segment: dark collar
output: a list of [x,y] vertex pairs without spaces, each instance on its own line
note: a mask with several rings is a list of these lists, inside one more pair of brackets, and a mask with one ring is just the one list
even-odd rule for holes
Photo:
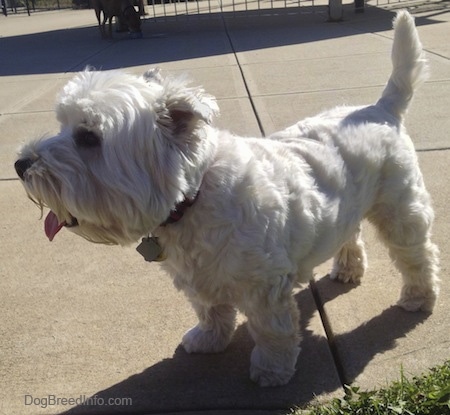
[[169,217],[162,223],[161,222],[160,226],[164,227],[167,225],[175,223],[179,221],[187,210],[190,207],[195,203],[200,193],[199,190],[192,200],[186,197],[185,198],[185,199],[177,204],[176,205],[174,209],[170,211]]

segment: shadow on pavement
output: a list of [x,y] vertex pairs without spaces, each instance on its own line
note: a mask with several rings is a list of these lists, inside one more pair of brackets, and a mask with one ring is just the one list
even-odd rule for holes
[[[301,315],[302,349],[298,362],[298,372],[287,386],[272,388],[260,388],[249,380],[249,358],[253,343],[244,324],[238,327],[232,342],[224,353],[203,355],[197,354],[189,355],[179,346],[172,357],[164,360],[145,370],[93,395],[90,402],[95,405],[79,405],[60,415],[88,414],[139,413],[152,413],[184,411],[248,409],[269,409],[285,411],[294,406],[303,406],[314,399],[314,396],[333,392],[343,387],[333,369],[327,339],[314,333],[309,326],[312,317],[316,310],[309,288],[304,288],[296,296]],[[418,313],[406,313],[396,307],[391,307],[353,331],[338,336],[333,340],[337,343],[353,344],[354,361],[344,364],[349,371],[346,375],[350,378],[354,378],[359,374],[375,355],[394,348],[397,339],[405,335],[425,319],[426,315]],[[333,282],[326,278],[316,281],[321,291],[327,290],[329,301],[357,287]],[[132,406],[99,406],[97,402],[106,402],[120,398],[131,398]]]
[[239,326],[230,345],[225,352],[217,354],[187,354],[181,346],[176,349],[173,357],[160,362],[140,373],[97,393],[93,396],[106,402],[111,398],[127,397],[132,399],[133,405],[115,407],[87,406],[79,405],[63,414],[93,414],[147,412],[154,413],[184,411],[190,410],[195,411],[221,409],[284,409],[310,401],[317,394],[338,389],[340,385],[334,372],[326,374],[325,369],[333,368],[325,338],[314,335],[306,325],[316,309],[308,288],[301,290],[297,297],[303,318],[302,334],[303,338],[302,349],[299,359],[299,369],[291,383],[283,387],[271,388],[260,388],[249,379],[250,353],[253,347],[253,343],[244,324]]
[[[126,34],[116,34],[113,41],[102,40],[95,25],[79,28],[44,32],[20,36],[2,37],[0,44],[0,56],[7,57],[0,60],[0,76],[55,73],[62,73],[82,70],[85,66],[90,65],[97,69],[112,69],[177,61],[258,49],[318,41],[331,38],[350,37],[363,31],[375,31],[390,30],[394,11],[372,8],[368,8],[365,14],[376,13],[377,19],[371,21],[367,27],[363,24],[355,28],[355,23],[364,22],[364,15],[356,15],[349,11],[353,18],[347,23],[324,23],[327,14],[313,13],[289,14],[289,10],[285,11],[281,10],[278,15],[252,17],[251,12],[235,13],[233,18],[223,18],[213,16],[207,20],[190,19],[174,22],[161,22],[148,19],[143,23],[144,39],[130,40]],[[437,23],[432,19],[433,13],[439,12],[433,9],[430,13],[431,18],[424,17],[417,20],[418,25]]]
[[[425,321],[432,314],[423,312],[408,312],[398,307],[393,305],[360,326],[343,334],[330,334],[330,342],[344,383],[350,384],[362,373],[375,355],[395,348],[397,339],[404,337],[416,327]],[[342,284],[325,277],[313,283],[322,305],[353,289],[359,288],[352,284]]]

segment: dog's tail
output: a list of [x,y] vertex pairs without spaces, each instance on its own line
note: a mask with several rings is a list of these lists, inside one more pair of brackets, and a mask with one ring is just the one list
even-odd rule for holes
[[381,106],[397,118],[401,120],[406,111],[416,89],[427,79],[428,73],[428,68],[427,64],[417,30],[414,23],[414,18],[405,10],[398,12],[393,22],[394,32],[394,38],[391,58],[393,67],[392,73],[380,99],[377,104]]

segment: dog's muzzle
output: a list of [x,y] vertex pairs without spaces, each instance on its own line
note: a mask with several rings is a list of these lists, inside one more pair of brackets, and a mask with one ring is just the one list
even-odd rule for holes
[[64,221],[60,222],[58,218],[54,212],[50,211],[46,217],[44,226],[46,235],[51,242],[57,233],[64,227],[68,228],[72,228],[78,226],[78,220],[72,216],[70,222]]
[[32,166],[33,162],[30,158],[24,158],[17,160],[14,165],[16,171],[18,175],[21,180],[24,180],[24,176],[27,170]]
[[[45,220],[45,233],[51,242],[58,231],[63,227],[69,228],[78,226],[78,222],[77,218],[71,215],[70,221],[64,221],[60,222],[56,215],[53,211],[50,211],[47,216]],[[34,161],[29,158],[23,158],[16,161],[14,165],[16,171],[20,179],[23,181],[25,180],[25,174],[29,168],[33,165]]]

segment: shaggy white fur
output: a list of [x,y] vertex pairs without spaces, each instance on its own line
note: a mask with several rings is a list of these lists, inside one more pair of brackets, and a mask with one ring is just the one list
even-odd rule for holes
[[[57,115],[62,129],[56,136],[34,141],[23,147],[15,167],[30,197],[41,207],[48,206],[51,210],[45,222],[46,233],[51,240],[64,225],[90,241],[129,245],[148,233],[158,237],[166,258],[164,265],[172,276],[176,287],[185,292],[198,316],[199,324],[184,335],[182,343],[187,352],[217,352],[226,348],[234,332],[236,309],[240,309],[248,317],[248,328],[256,344],[251,356],[250,377],[262,386],[286,384],[293,375],[299,350],[298,310],[291,293],[295,284],[309,281],[315,266],[335,256],[331,278],[346,282],[358,282],[367,266],[360,224],[367,217],[377,228],[404,280],[399,305],[408,310],[432,310],[438,293],[438,249],[430,240],[433,212],[412,143],[401,122],[415,89],[426,78],[426,64],[413,19],[407,12],[401,11],[394,20],[393,71],[379,101],[368,107],[339,107],[304,120],[268,138],[242,138],[212,127],[211,122],[218,109],[214,99],[199,88],[189,88],[185,80],[165,78],[155,69],[138,78],[121,72],[83,71],[65,86],[57,103]],[[161,226],[177,205],[186,199],[195,201],[178,222]]]

